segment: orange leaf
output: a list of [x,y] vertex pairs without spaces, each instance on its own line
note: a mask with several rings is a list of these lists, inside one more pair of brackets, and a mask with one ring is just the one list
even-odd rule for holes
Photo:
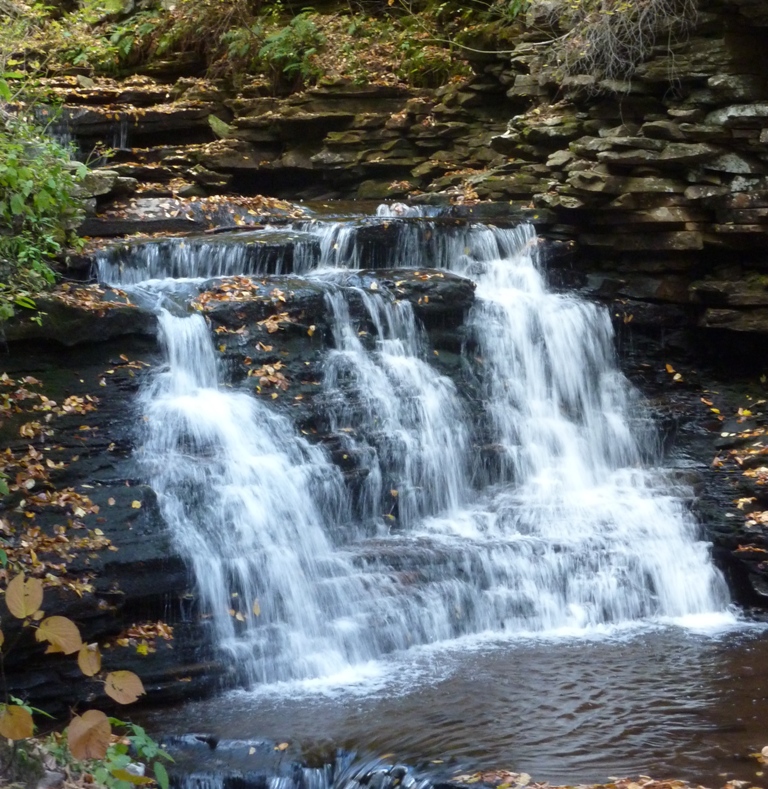
[[139,677],[131,671],[116,671],[108,674],[105,681],[105,691],[111,698],[121,704],[129,704],[135,702],[139,697],[145,693],[143,685]]
[[78,655],[78,665],[84,675],[91,677],[97,674],[101,668],[101,655],[97,644],[83,644],[80,649]]
[[25,579],[24,574],[19,574],[9,583],[6,592],[6,603],[11,614],[16,618],[23,619],[33,615],[41,606],[43,597],[43,584],[41,580],[36,578]]
[[17,740],[29,738],[33,735],[33,720],[31,714],[22,707],[14,705],[5,705],[0,713],[0,735],[11,740]]
[[95,759],[103,759],[106,755],[111,736],[111,728],[108,717],[102,712],[97,710],[88,710],[81,716],[76,716],[68,727],[67,740],[70,751],[77,760]]
[[61,652],[65,654],[71,654],[79,651],[82,645],[82,641],[79,630],[73,621],[63,616],[53,616],[42,620],[35,634],[37,642],[48,641],[50,645],[45,653],[52,653]]

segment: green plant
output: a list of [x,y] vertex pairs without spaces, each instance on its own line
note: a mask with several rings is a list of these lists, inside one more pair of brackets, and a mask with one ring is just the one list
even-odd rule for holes
[[[60,764],[73,767],[80,773],[89,773],[100,785],[115,789],[129,789],[133,786],[156,784],[163,789],[168,789],[169,783],[167,772],[160,759],[173,760],[140,726],[107,717],[102,711],[91,709],[73,718],[65,734],[52,734],[45,748]],[[27,578],[20,572],[9,582],[5,590],[5,602],[11,617],[22,621],[22,630],[10,644],[6,646],[4,634],[0,630],[0,659],[6,655],[25,632],[34,631],[35,641],[48,643],[47,653],[77,654],[77,666],[84,675],[102,682],[107,695],[120,704],[131,704],[145,693],[141,679],[131,671],[112,671],[102,675],[101,655],[97,644],[83,643],[77,624],[63,616],[46,616],[42,608],[44,593],[43,580],[33,577]],[[12,741],[29,741],[34,733],[33,713],[50,716],[20,699],[6,695],[5,702],[0,705],[0,736]],[[154,778],[142,774],[150,762]],[[124,731],[115,736],[113,726]],[[142,769],[135,769],[138,761]]]
[[[73,773],[89,775],[96,785],[117,789],[130,789],[135,786],[156,784],[161,789],[168,789],[169,779],[163,760],[173,762],[173,758],[141,726],[112,717],[107,719],[115,734],[103,758],[79,760],[74,757],[68,747],[66,733],[52,733],[42,742],[42,750],[53,758],[57,765]],[[135,770],[140,764],[144,769],[144,775],[140,775],[141,770]],[[146,774],[148,767],[152,775]]]
[[428,43],[418,38],[404,37],[400,47],[402,58],[397,73],[399,77],[415,87],[435,88],[445,84],[454,76],[468,76],[469,72],[468,66],[454,57],[450,51],[443,47]]
[[270,77],[274,89],[279,92],[296,90],[315,81],[321,74],[314,57],[320,48],[326,43],[326,38],[306,11],[291,19],[289,24],[280,30],[267,36],[259,52],[259,57],[263,67]]
[[35,309],[34,296],[54,282],[55,276],[50,264],[66,247],[78,243],[75,229],[81,216],[81,202],[78,196],[78,181],[87,171],[85,165],[74,164],[67,149],[46,134],[29,112],[12,112],[7,108],[12,95],[8,80],[0,77],[0,321],[14,315],[15,307]]
[[[239,68],[246,68],[255,56],[261,43],[259,26],[256,21],[261,2],[246,3],[241,0],[179,0],[171,10],[159,21],[150,35],[149,51],[150,57],[180,54],[195,55],[208,72],[218,76],[234,74]],[[200,35],[201,30],[205,30],[205,35]]]

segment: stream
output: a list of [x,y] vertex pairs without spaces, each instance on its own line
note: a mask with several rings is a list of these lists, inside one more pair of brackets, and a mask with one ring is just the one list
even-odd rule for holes
[[[379,208],[379,217],[340,222],[315,220],[226,238],[147,243],[100,261],[100,281],[128,289],[158,312],[166,364],[144,389],[139,402],[145,418],[138,456],[177,548],[189,564],[214,643],[238,673],[243,690],[148,716],[153,731],[212,734],[222,742],[211,754],[188,739],[189,770],[208,777],[187,780],[188,789],[225,786],[215,775],[247,776],[253,743],[289,742],[292,756],[332,761],[335,748],[405,762],[445,778],[462,770],[506,767],[552,781],[593,781],[632,773],[675,774],[717,785],[723,774],[752,777],[756,768],[743,754],[763,746],[768,643],[759,629],[741,623],[688,506],[693,493],[660,454],[654,425],[641,397],[618,370],[609,316],[595,303],[548,288],[533,228],[444,227],[399,206]],[[329,328],[318,397],[330,435],[363,469],[352,486],[321,443],[312,442],[282,410],[230,383],[204,317],[184,305],[215,276],[298,275],[322,291]],[[476,283],[475,301],[460,328],[462,377],[454,379],[432,365],[429,338],[411,306],[390,287],[350,283],[347,272],[360,268],[446,270]],[[398,225],[398,242],[372,252],[364,236],[377,223]],[[266,765],[278,783],[286,765]],[[493,464],[484,459],[480,446],[493,448]],[[471,397],[460,381],[472,380]]]

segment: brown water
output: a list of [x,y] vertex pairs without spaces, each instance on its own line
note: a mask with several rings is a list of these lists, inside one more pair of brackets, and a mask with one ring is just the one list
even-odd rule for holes
[[561,783],[593,782],[615,775],[651,774],[655,777],[680,777],[717,787],[733,777],[766,787],[758,763],[748,755],[768,744],[768,633],[755,630],[732,631],[714,637],[674,628],[665,628],[622,637],[475,643],[445,651],[426,649],[330,682],[276,686],[257,693],[242,692],[153,714],[147,724],[158,733],[206,732],[242,744],[228,750],[228,767],[246,769],[249,740],[288,741],[303,754],[330,753],[338,746],[366,756],[384,756],[447,776],[474,769],[503,768],[528,772],[537,779]]

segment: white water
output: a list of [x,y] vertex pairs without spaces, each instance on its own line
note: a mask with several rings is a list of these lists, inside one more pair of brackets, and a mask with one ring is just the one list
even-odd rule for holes
[[299,232],[289,233],[268,229],[260,231],[242,232],[235,236],[195,237],[180,239],[167,239],[157,242],[142,243],[113,250],[113,254],[99,258],[99,278],[101,282],[122,287],[137,285],[144,282],[166,279],[204,279],[223,276],[246,275],[279,274],[311,268],[319,253],[318,240]]
[[[326,300],[332,321],[334,348],[326,356],[324,388],[326,393],[331,430],[339,436],[348,452],[364,456],[369,470],[363,488],[359,510],[364,518],[389,517],[392,512],[380,512],[385,507],[397,511],[397,521],[402,527],[411,528],[422,517],[438,512],[455,511],[468,497],[469,445],[468,420],[453,383],[424,361],[427,353],[426,341],[416,321],[410,303],[394,301],[358,288],[328,290]],[[374,350],[368,351],[363,341],[368,333],[350,315],[350,299],[359,304],[375,339]]]
[[[505,231],[481,226],[453,231],[405,223],[384,264],[422,266],[427,262],[474,278],[478,299],[468,319],[467,363],[480,377],[483,400],[479,424],[473,424],[454,384],[429,365],[427,344],[408,304],[395,303],[387,294],[342,287],[324,274],[335,347],[327,353],[323,391],[332,428],[349,453],[363,458],[368,473],[356,503],[323,450],[301,438],[287,419],[245,393],[222,388],[207,327],[200,316],[180,318],[160,314],[168,367],[142,395],[148,430],[142,452],[148,475],[179,550],[190,559],[203,609],[210,613],[217,639],[249,681],[267,682],[333,675],[396,651],[482,632],[548,632],[724,612],[728,603],[726,588],[684,502],[690,491],[675,488],[662,470],[649,467],[653,446],[641,403],[615,365],[610,324],[604,311],[575,297],[548,292],[535,258],[536,240],[530,228]],[[365,265],[353,229],[318,223],[301,228],[318,236],[323,265]],[[476,433],[493,442],[500,472],[487,478],[471,439]],[[133,267],[131,283],[157,276],[158,267]],[[473,474],[488,483],[473,490]],[[398,529],[388,533],[394,510]],[[356,507],[364,522],[351,518]]]

